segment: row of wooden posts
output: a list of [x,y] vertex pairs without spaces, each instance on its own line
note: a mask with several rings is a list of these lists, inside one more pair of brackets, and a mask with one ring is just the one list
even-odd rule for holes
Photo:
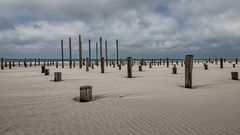
[[[26,67],[28,66],[28,61],[29,63],[30,68],[32,66],[40,66],[42,61],[44,66],[51,66],[56,64],[56,68],[58,68],[59,65],[58,60],[56,61],[42,60],[38,58],[39,59],[27,59],[25,58],[23,62],[25,68]],[[9,69],[16,66],[17,64],[20,68],[21,64],[21,61],[15,62],[17,61],[8,61],[1,58],[1,68],[2,70],[7,67],[9,67]],[[155,59],[151,59],[150,62],[150,67],[151,69],[152,65],[165,65],[165,62],[168,68],[169,66],[169,61],[170,61],[167,57],[167,59],[158,59],[160,60]],[[79,67],[81,67],[85,65],[85,63],[88,63],[89,67],[93,65],[93,60],[88,57],[86,59],[82,59],[81,57],[81,63],[79,63]],[[115,68],[115,60],[108,59],[106,56],[106,60],[107,59],[105,62],[107,67],[110,63],[110,67],[112,64]],[[207,70],[208,68],[208,63],[212,63],[213,65],[214,61],[210,59],[205,61],[202,61],[203,64],[204,62],[204,69]],[[221,58],[220,59],[220,68],[223,68],[223,63],[227,62],[226,61],[225,59]],[[142,65],[146,65],[146,63],[144,59],[143,58],[140,60],[140,64]],[[123,61],[120,57],[120,60],[117,60],[117,66],[122,63],[123,63]],[[234,67],[238,64],[238,60],[237,57],[234,64],[233,62],[233,67]],[[104,57],[102,57],[100,63],[101,61],[100,65],[102,65],[104,64]],[[99,60],[95,59],[95,65],[99,66],[98,65],[98,61]],[[62,68],[64,68],[64,61],[62,58]],[[76,64],[74,59],[73,63],[73,67],[75,67]],[[215,64],[218,64],[218,59],[215,59]],[[198,63],[198,65],[200,61],[196,60],[195,59],[195,64]],[[173,66],[174,61],[175,60],[171,60],[171,63]],[[181,67],[184,64],[182,60],[181,61]],[[175,62],[178,66],[179,62],[180,61],[176,61]],[[133,60],[134,62],[137,60]],[[233,61],[228,61],[231,62]],[[102,62],[103,64],[101,64]]]
[[[82,68],[83,64],[83,58],[82,54],[83,56],[82,47],[82,42],[81,35],[79,35],[79,68]],[[71,69],[72,67],[72,57],[71,40],[71,36],[69,39],[69,65]],[[100,48],[100,61],[102,62],[104,58],[102,52],[102,38],[101,36],[99,40]],[[107,50],[108,51],[107,47],[108,45],[106,40],[105,42],[105,54],[106,66],[108,66],[108,54]],[[95,62],[97,63],[95,63],[98,67],[99,62],[98,49],[98,42],[96,42],[96,58]],[[117,64],[119,64],[119,55],[118,44],[118,40],[116,40],[116,56]],[[63,40],[61,40],[61,55],[62,63],[64,63],[64,57]],[[92,60],[91,53],[91,40],[89,40],[89,55],[88,60],[89,58],[89,62],[90,64]],[[62,64],[62,68],[64,68],[64,64]]]

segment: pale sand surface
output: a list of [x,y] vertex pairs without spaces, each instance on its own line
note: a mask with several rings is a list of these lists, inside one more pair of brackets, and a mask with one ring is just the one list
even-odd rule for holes
[[[209,70],[205,71],[202,64],[195,64],[193,71],[193,89],[184,89],[184,69],[178,65],[178,75],[171,74],[172,69],[165,66],[154,66],[150,70],[148,66],[143,68],[144,72],[138,72],[138,65],[133,66],[133,75],[135,78],[130,79],[126,78],[126,66],[123,66],[121,72],[117,68],[107,67],[105,75],[100,73],[100,67],[93,69],[86,73],[85,68],[79,70],[77,67],[70,70],[66,65],[65,69],[50,67],[50,76],[45,76],[41,73],[41,67],[35,67],[21,68],[15,67],[11,70],[7,69],[0,71],[0,135],[81,135],[118,135],[122,134],[129,135],[133,134],[140,135],[156,135],[160,134],[165,135],[228,135],[240,135],[240,81],[235,81],[231,80],[230,72],[235,71],[240,72],[240,64],[234,69],[231,64],[225,64],[223,69],[219,69],[219,65],[209,64]],[[92,85],[94,100],[87,103],[80,103],[73,100],[74,98],[79,96],[79,87],[83,85]],[[53,82],[53,71],[59,71],[63,72],[63,81],[59,82]]]

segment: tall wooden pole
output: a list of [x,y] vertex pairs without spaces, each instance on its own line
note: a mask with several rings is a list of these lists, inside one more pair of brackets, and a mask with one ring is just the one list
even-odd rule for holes
[[102,58],[102,37],[100,37],[100,58]]
[[107,46],[107,41],[105,41],[105,52],[106,62],[106,66],[108,66],[108,59]]
[[1,58],[1,70],[5,69],[4,68],[4,65],[3,58]]
[[71,38],[69,38],[69,65],[71,69],[72,67],[72,60],[71,47]]
[[185,88],[192,88],[192,75],[193,61],[193,55],[186,55],[185,58]]
[[82,46],[81,35],[79,35],[79,68],[82,68]]
[[63,44],[63,40],[61,40],[61,50],[62,62],[62,68],[64,68],[64,57]]
[[88,66],[91,67],[91,40],[89,40],[89,57]]
[[116,48],[117,60],[117,66],[119,63],[119,58],[118,45],[118,40],[116,40]]
[[128,78],[132,78],[132,57],[127,57],[127,72]]
[[98,67],[98,42],[96,42],[96,64]]

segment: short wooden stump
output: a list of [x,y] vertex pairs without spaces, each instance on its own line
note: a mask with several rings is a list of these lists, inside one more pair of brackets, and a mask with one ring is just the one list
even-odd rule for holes
[[207,70],[208,70],[208,66],[205,62],[204,64],[204,69]]
[[45,66],[42,66],[41,69],[41,73],[45,73]]
[[80,89],[80,102],[87,102],[91,101],[92,97],[92,86],[88,85],[84,86],[81,86]]
[[62,72],[54,72],[54,81],[57,82],[62,80]]
[[175,74],[177,74],[177,68],[175,67],[172,68],[172,73]]
[[238,72],[231,72],[232,81],[233,80],[238,80]]
[[139,65],[139,71],[142,71],[142,67],[143,66]]
[[49,75],[49,69],[45,69],[45,75]]
[[235,68],[235,64],[233,64],[233,68]]

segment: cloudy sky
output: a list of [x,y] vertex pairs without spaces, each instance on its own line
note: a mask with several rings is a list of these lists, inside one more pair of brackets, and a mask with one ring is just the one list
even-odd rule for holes
[[84,48],[84,55],[87,56],[88,39],[92,40],[93,53],[94,47],[100,36],[108,42],[109,56],[115,57],[115,39],[119,40],[120,57],[125,57],[129,56],[138,57],[150,57],[161,58],[159,57],[182,58],[186,54],[194,54],[195,58],[222,57],[234,58],[240,55],[240,0],[0,0],[0,56],[11,58],[35,57],[48,58],[60,58],[60,40],[63,39],[65,48],[65,57],[68,57],[68,38],[72,37],[73,54],[77,59],[78,41],[78,35],[81,34]]

